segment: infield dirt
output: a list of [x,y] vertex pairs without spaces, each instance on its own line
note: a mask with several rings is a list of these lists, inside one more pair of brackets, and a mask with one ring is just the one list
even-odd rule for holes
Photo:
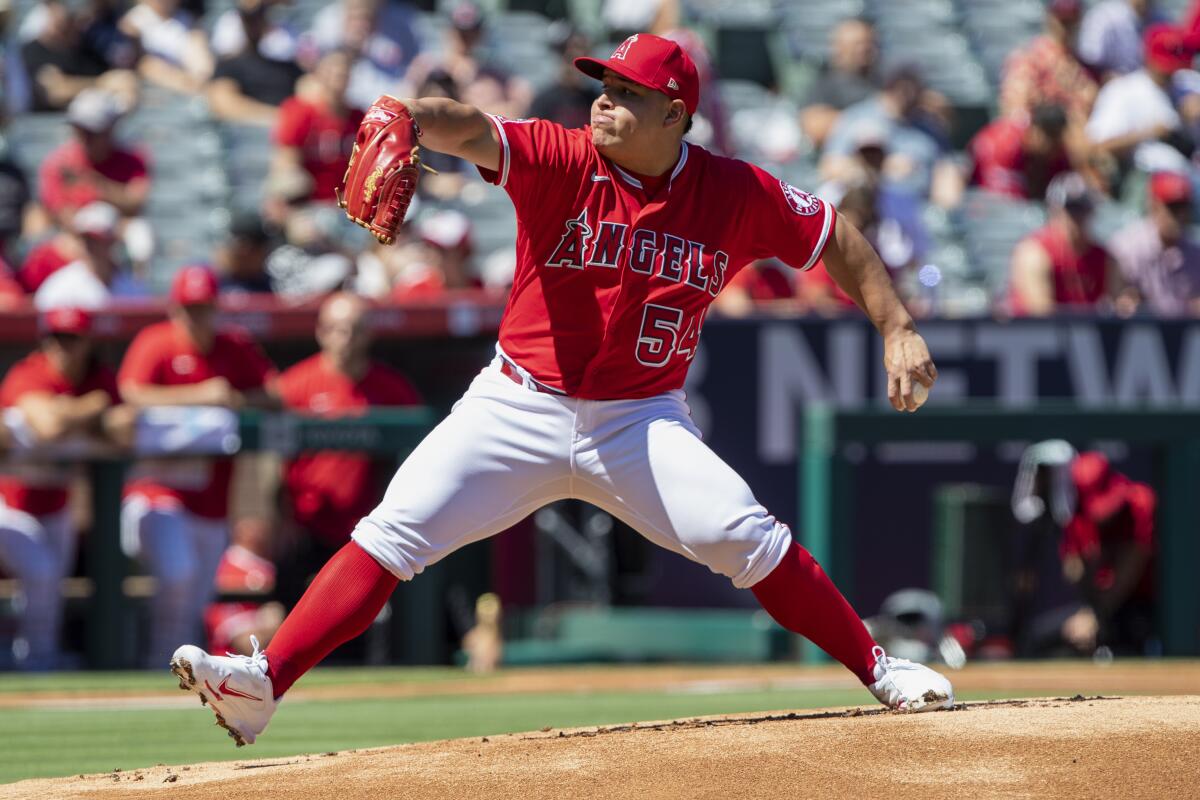
[[53,798],[171,798],[175,800],[244,800],[316,798],[379,800],[392,797],[442,799],[479,798],[768,798],[788,797],[987,798],[1167,798],[1197,796],[1200,779],[1200,697],[1077,698],[965,703],[955,710],[918,715],[895,714],[875,708],[717,717],[493,736],[270,760],[156,768],[52,780],[25,781],[0,788],[0,798],[19,800]]

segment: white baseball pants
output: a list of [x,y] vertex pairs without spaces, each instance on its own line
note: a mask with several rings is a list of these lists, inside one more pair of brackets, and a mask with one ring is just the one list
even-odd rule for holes
[[150,609],[150,631],[144,664],[149,668],[158,668],[167,663],[180,643],[194,641],[201,635],[204,611],[215,595],[215,576],[229,539],[227,521],[199,517],[174,504],[155,504],[142,495],[134,494],[127,498],[122,507],[122,545],[127,555],[139,558],[156,581],[156,591]]
[[476,378],[447,418],[440,423],[401,465],[379,506],[357,524],[352,538],[395,576],[405,581],[460,547],[498,533],[550,502],[572,497],[589,502],[619,518],[653,542],[731,578],[737,588],[751,587],[778,566],[792,540],[791,533],[756,501],[746,483],[705,444],[690,417],[683,392],[676,390],[646,399],[601,401],[583,400],[536,391],[501,374],[499,357]]
[[21,595],[18,599],[17,639],[14,649],[19,665],[31,668],[53,668],[60,650],[63,604],[60,581],[72,571],[76,548],[76,534],[66,509],[39,517],[9,507],[0,500],[0,562],[8,573],[21,582]]

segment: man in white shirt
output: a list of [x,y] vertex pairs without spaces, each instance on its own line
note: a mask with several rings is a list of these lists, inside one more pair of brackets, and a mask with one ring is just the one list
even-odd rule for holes
[[1101,89],[1085,129],[1086,135],[1098,151],[1123,159],[1133,155],[1136,150],[1166,137],[1182,127],[1182,120],[1168,92],[1175,74],[1190,67],[1197,51],[1196,43],[1188,33],[1172,25],[1155,25],[1146,30],[1143,45],[1145,64],[1143,68],[1111,80]]
[[120,270],[115,251],[118,238],[120,215],[115,206],[97,200],[81,208],[72,219],[72,230],[81,243],[81,257],[57,270],[42,283],[33,297],[35,307],[42,311],[65,306],[93,310],[105,307],[113,296],[141,296],[147,293],[140,282]]

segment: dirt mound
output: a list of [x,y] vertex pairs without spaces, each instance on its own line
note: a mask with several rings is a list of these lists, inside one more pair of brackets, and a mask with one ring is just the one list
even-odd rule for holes
[[967,703],[952,711],[913,716],[861,709],[708,718],[466,739],[263,761],[207,764],[18,783],[0,789],[0,797],[16,800],[54,798],[214,800],[321,798],[376,800],[381,797],[439,798],[707,798],[805,796],[919,797],[1154,798],[1188,796],[1200,782],[1200,697],[1078,698]]

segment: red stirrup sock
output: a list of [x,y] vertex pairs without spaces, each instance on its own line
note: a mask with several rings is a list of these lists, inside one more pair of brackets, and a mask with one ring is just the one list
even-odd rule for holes
[[322,660],[338,646],[364,632],[376,617],[398,584],[399,580],[351,540],[335,554],[320,571],[272,639],[265,652],[274,694],[277,698],[283,695],[298,678]]
[[751,588],[761,605],[785,629],[806,637],[844,665],[866,685],[873,683],[874,658],[871,651],[875,644],[860,618],[808,551],[794,541],[784,558],[771,574]]

